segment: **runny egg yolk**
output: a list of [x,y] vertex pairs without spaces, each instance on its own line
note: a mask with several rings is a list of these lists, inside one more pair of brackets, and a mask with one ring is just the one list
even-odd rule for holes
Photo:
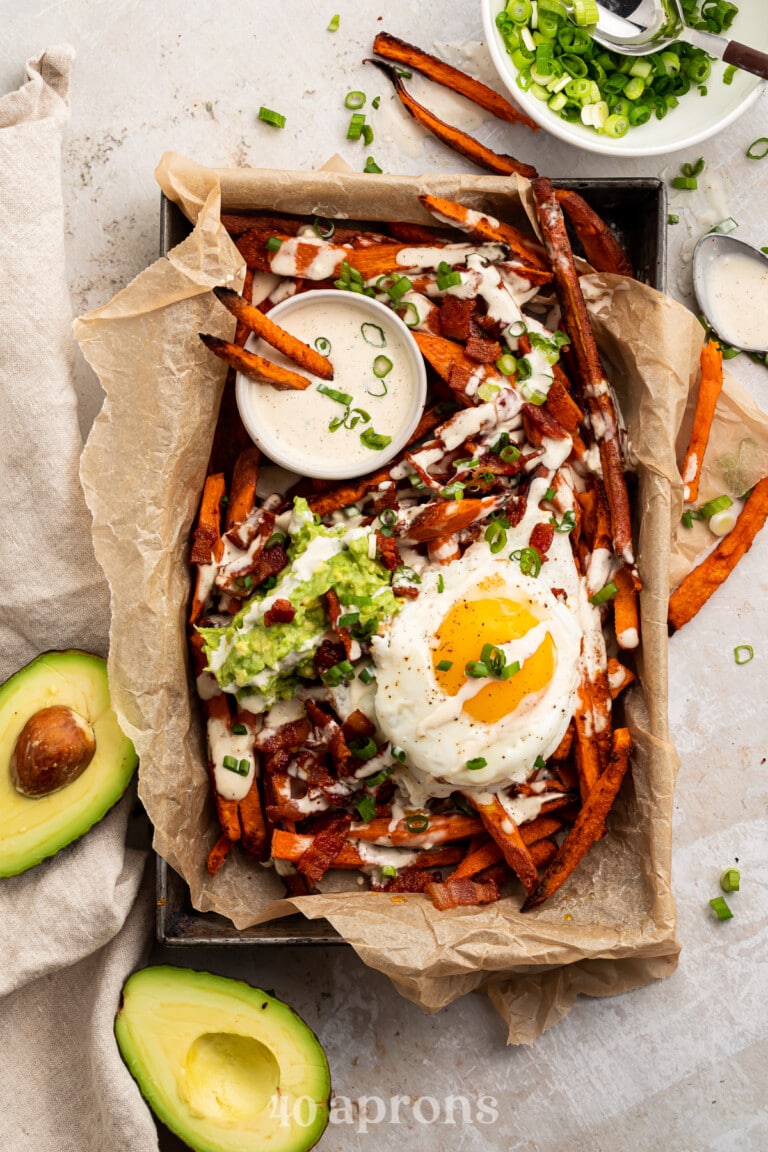
[[[458,601],[452,605],[437,629],[432,657],[436,681],[446,695],[455,696],[467,682],[466,665],[472,661],[478,661],[484,644],[499,646],[521,638],[540,622],[526,606],[507,598],[495,597]],[[496,723],[514,712],[526,696],[539,693],[547,687],[554,671],[556,654],[551,635],[547,634],[535,652],[525,660],[519,672],[506,680],[488,678],[477,681],[480,689],[464,702],[462,710],[475,720],[488,724]],[[450,661],[451,668],[442,670],[437,665]]]

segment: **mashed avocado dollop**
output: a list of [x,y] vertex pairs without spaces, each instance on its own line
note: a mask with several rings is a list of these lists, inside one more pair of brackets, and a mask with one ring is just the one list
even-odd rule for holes
[[[267,591],[259,587],[226,628],[200,628],[209,669],[223,690],[236,693],[242,705],[255,713],[265,710],[277,700],[292,697],[302,677],[315,678],[313,654],[329,630],[329,619],[323,595],[334,588],[345,613],[358,618],[351,625],[352,634],[364,637],[377,631],[380,625],[398,611],[400,604],[391,589],[391,573],[381,564],[370,541],[375,535],[372,529],[341,524],[328,528],[316,522],[304,499],[296,497],[289,526],[288,565],[279,575],[275,586]],[[264,615],[276,600],[288,600],[296,612],[290,623],[265,624]]]

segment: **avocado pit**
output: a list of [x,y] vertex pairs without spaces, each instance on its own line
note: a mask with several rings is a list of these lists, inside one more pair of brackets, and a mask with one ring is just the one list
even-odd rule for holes
[[92,726],[87,720],[68,706],[56,705],[38,710],[27,720],[18,737],[11,757],[10,768],[14,785],[18,792],[32,798],[46,796],[65,787],[81,776],[92,760],[96,750],[96,740]]

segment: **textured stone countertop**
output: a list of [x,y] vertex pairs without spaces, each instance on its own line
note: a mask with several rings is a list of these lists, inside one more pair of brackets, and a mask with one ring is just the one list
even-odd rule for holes
[[[675,804],[674,888],[679,912],[680,966],[669,980],[617,998],[579,1001],[569,1016],[529,1048],[506,1048],[504,1029],[485,997],[472,994],[430,1019],[395,993],[385,978],[368,970],[348,949],[197,951],[169,953],[166,960],[243,976],[289,1000],[317,1031],[329,1054],[336,1092],[354,1102],[353,1111],[327,1131],[321,1146],[328,1149],[515,1150],[530,1152],[763,1152],[768,1146],[768,837],[765,832],[768,791],[768,533],[764,531],[732,580],[671,643],[671,722],[681,761]],[[462,55],[491,75],[477,3],[352,0],[266,0],[252,4],[182,0],[1,0],[0,90],[18,85],[24,60],[57,42],[76,46],[71,128],[64,154],[70,284],[77,313],[103,303],[157,255],[159,194],[152,172],[163,150],[176,149],[206,164],[314,169],[337,151],[358,171],[364,163],[361,146],[345,140],[344,92],[372,87],[371,73],[360,64],[380,28],[460,62]],[[744,147],[767,130],[768,96],[765,92],[749,111],[725,132],[688,153],[625,161],[582,153],[541,133],[534,137],[473,112],[465,122],[487,145],[532,161],[550,176],[667,175],[702,154],[713,197],[741,224],[739,237],[768,245],[768,164],[745,162]],[[407,173],[474,170],[407,121],[387,96],[381,130],[370,150],[385,171]],[[720,925],[708,912],[720,875],[737,857],[743,875],[735,919]],[[669,291],[683,299],[690,278],[679,252],[690,231],[685,218],[669,231]],[[768,410],[768,371],[739,357],[728,366]],[[101,401],[99,385],[82,361],[77,367],[83,426],[87,428]],[[256,119],[260,104],[287,114],[286,128],[279,132]],[[449,1126],[445,1100],[450,1094],[465,1096],[468,1111]],[[751,642],[756,655],[749,667],[735,667],[733,648]],[[386,1109],[366,1105],[370,1124],[358,1119],[362,1096],[380,1096]],[[342,17],[338,34],[325,32],[334,11]],[[392,1097],[411,1097],[394,1117]],[[433,1097],[439,1109],[426,1102],[414,1112],[415,1098]]]

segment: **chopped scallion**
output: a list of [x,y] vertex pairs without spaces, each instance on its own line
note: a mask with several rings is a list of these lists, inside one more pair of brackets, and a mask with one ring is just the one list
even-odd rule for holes
[[746,157],[752,160],[760,160],[768,156],[768,137],[761,137],[751,143],[746,152]]
[[382,174],[383,170],[376,162],[372,156],[368,156],[363,171],[364,173],[373,174]]
[[483,757],[478,757],[466,761],[466,768],[471,771],[481,770],[487,766],[487,760]]
[[364,446],[372,450],[382,450],[388,446],[392,440],[393,437],[377,433],[373,429],[369,428],[360,434],[360,439]]
[[716,916],[719,921],[723,921],[734,917],[730,909],[727,903],[723,897],[714,897],[709,903]]
[[282,129],[286,122],[286,117],[277,112],[262,106],[259,110],[258,116],[259,120],[272,126]]
[[749,663],[754,657],[754,650],[752,646],[747,644],[745,644],[734,647],[734,657],[736,665],[743,665]]
[[595,606],[599,606],[611,600],[617,595],[619,590],[617,585],[613,582],[610,582],[601,589],[590,597],[590,603]]
[[445,660],[446,659],[439,661],[436,667],[438,671],[446,671],[450,670],[453,666],[453,661]]
[[406,827],[409,832],[416,833],[421,833],[426,832],[430,825],[429,817],[425,814],[416,813],[406,818]]
[[359,90],[354,90],[349,92],[345,98],[345,107],[350,110],[357,110],[363,107],[366,102],[366,97],[365,93]]
[[330,399],[346,406],[350,406],[353,400],[353,395],[334,389],[324,383],[318,386],[318,391]]
[[331,32],[335,32],[338,30],[340,23],[340,14],[334,14],[331,19],[328,26],[327,25],[327,30]]
[[267,250],[271,252],[275,252],[279,250],[282,244],[282,240],[275,236],[271,236],[267,241],[266,246]]
[[725,870],[720,879],[720,885],[723,891],[728,892],[740,891],[740,871],[736,868],[732,867]]

